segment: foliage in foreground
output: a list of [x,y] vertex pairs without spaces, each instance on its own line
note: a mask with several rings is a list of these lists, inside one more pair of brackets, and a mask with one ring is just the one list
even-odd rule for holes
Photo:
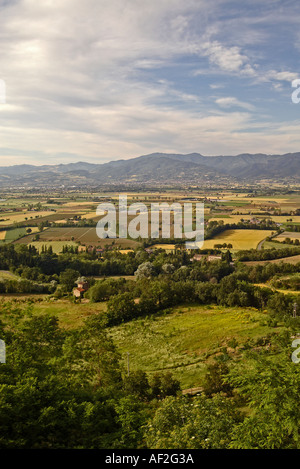
[[290,360],[290,332],[288,328],[279,336],[274,338],[269,352],[263,348],[257,351],[245,352],[239,360],[224,364],[221,359],[207,368],[207,374],[203,383],[205,392],[193,397],[181,395],[179,384],[170,373],[156,373],[150,378],[141,370],[129,375],[122,368],[118,351],[108,334],[100,315],[95,314],[87,320],[82,327],[72,331],[64,331],[59,327],[57,318],[48,315],[31,316],[30,308],[20,309],[7,305],[1,308],[3,321],[0,325],[0,333],[7,345],[7,363],[0,366],[0,448],[154,448],[162,449],[255,448],[299,448],[299,435],[300,407],[298,398],[300,390],[300,366]]

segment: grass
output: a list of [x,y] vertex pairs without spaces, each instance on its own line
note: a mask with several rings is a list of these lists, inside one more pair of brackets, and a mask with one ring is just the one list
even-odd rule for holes
[[0,240],[1,245],[2,244],[5,243],[9,243],[14,241],[25,235],[26,235],[26,229],[22,227],[23,228],[16,228],[11,230],[7,230],[5,236],[5,238]]
[[67,299],[60,299],[58,300],[52,300],[34,304],[33,309],[33,314],[50,314],[58,317],[60,326],[65,329],[74,329],[80,327],[83,323],[85,319],[93,314],[98,313],[104,312],[106,309],[106,302],[96,303],[75,303],[71,302]]
[[[300,247],[300,246],[289,244],[281,242],[279,243],[280,242],[265,241],[263,244],[263,248],[266,249],[273,249],[271,248],[280,249],[288,248],[291,249],[296,249]],[[276,239],[278,239],[277,236]]]
[[29,244],[33,246],[41,252],[42,251],[42,247],[44,246],[48,248],[51,246],[54,253],[58,254],[62,252],[63,246],[67,246],[66,245],[75,247],[79,246],[74,242],[70,241],[52,241],[50,242],[46,241],[34,241]]
[[228,308],[200,306],[190,306],[192,307],[175,308],[171,314],[159,316],[155,318],[140,319],[110,329],[111,335],[114,341],[125,360],[128,352],[130,359],[130,369],[134,371],[140,369],[150,373],[160,370],[170,370],[176,378],[180,380],[182,387],[187,388],[200,386],[209,356],[216,354],[234,337],[240,345],[244,343],[249,339],[255,339],[265,335],[272,329],[261,324],[261,320],[265,318],[264,314],[250,308]]
[[1,270],[0,271],[0,280],[15,280],[20,278],[9,271]]
[[[227,347],[229,352],[233,357],[237,355],[240,347],[250,340],[255,340],[277,330],[266,325],[266,314],[259,312],[253,308],[228,308],[217,306],[187,305],[182,307],[176,307],[169,313],[146,318],[141,318],[109,329],[109,333],[121,355],[125,368],[127,364],[127,354],[129,353],[130,370],[134,371],[140,369],[145,371],[150,375],[157,371],[171,371],[174,377],[179,380],[183,389],[201,386],[206,369],[207,364]],[[102,313],[106,311],[106,303],[84,303],[74,303],[67,299],[51,300],[45,300],[33,304],[33,314],[50,314],[58,317],[60,327],[67,329],[75,329],[81,326],[86,318],[96,313]],[[234,337],[239,345],[236,350],[229,348],[230,342]]]
[[222,201],[221,199],[219,200],[218,201],[218,205],[223,206],[238,207],[242,207],[247,206],[249,205],[249,201],[243,201],[239,200],[239,201],[234,200],[230,201]]
[[297,256],[290,256],[288,257],[271,260],[257,261],[245,261],[244,263],[247,265],[259,265],[257,264],[263,265],[267,263],[279,263],[284,262],[282,263],[296,264],[300,262],[300,255],[295,255]]

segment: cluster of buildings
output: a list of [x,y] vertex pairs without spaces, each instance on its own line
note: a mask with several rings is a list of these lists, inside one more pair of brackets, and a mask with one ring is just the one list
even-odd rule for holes
[[74,294],[75,298],[82,299],[84,295],[84,293],[88,290],[89,286],[88,282],[86,280],[82,280],[77,283],[77,287],[73,290],[73,296]]
[[97,256],[98,255],[101,255],[104,251],[104,249],[99,247],[97,247],[90,245],[89,246],[83,245],[79,245],[78,248],[78,252],[86,252],[91,253],[95,252]]

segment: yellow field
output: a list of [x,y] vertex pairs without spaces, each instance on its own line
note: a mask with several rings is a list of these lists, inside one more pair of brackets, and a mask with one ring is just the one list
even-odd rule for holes
[[229,223],[227,224],[234,223],[238,223],[241,219],[248,220],[255,218],[259,219],[268,218],[272,220],[277,223],[286,223],[288,219],[289,221],[292,220],[292,222],[296,223],[300,223],[300,216],[266,216],[262,213],[261,215],[257,214],[258,215],[252,215],[248,214],[249,210],[245,211],[245,214],[241,213],[241,210],[239,210],[239,214],[232,213],[229,218],[225,217],[215,217],[209,218],[209,221],[219,221],[223,220],[224,224]]
[[96,211],[88,213],[87,213],[83,215],[82,214],[82,218],[84,218],[88,220],[89,219],[90,219],[94,218],[98,216],[96,212]]
[[292,222],[299,223],[300,223],[300,216],[271,216],[271,219],[276,222],[279,223],[284,223],[288,221],[286,220],[292,220]]
[[224,217],[209,218],[209,221],[223,221],[225,225],[226,224],[230,224],[237,223],[242,219],[245,220],[249,220],[255,217],[252,215],[246,215],[240,214],[238,215],[230,215],[230,217],[228,218],[226,217],[222,218]]
[[173,244],[157,244],[155,245],[154,245],[150,248],[163,249],[167,251],[169,250],[173,250],[175,249],[175,245]]
[[82,202],[68,202],[63,204],[63,207],[74,207],[78,206],[91,207],[95,206],[95,202],[84,201]]
[[0,217],[4,219],[4,221],[0,221],[0,225],[3,226],[11,225],[11,224],[25,221],[27,217],[28,220],[33,219],[37,217],[41,217],[46,216],[51,214],[51,212],[47,211],[22,211],[24,212],[14,213],[3,213]]
[[267,230],[258,230],[244,229],[242,230],[227,230],[212,239],[204,241],[203,249],[213,249],[215,244],[224,244],[222,243],[232,244],[233,249],[242,249],[240,250],[249,249],[256,249],[259,242],[265,238],[270,235],[271,231]]
[[[264,197],[266,198],[258,197],[238,197],[238,202],[243,201],[255,204],[257,203],[261,204],[276,203],[280,204],[281,203],[286,203],[291,202],[291,199],[286,198],[274,197]],[[231,197],[232,201],[236,200],[237,198],[235,197]]]
[[30,228],[31,230],[31,234],[34,233],[35,233],[39,232],[39,228],[36,226],[29,226],[31,227],[26,227],[26,229]]
[[[238,217],[238,213],[240,215],[246,214],[244,215],[250,215],[251,217],[260,216],[265,216],[265,210],[261,210],[257,207],[246,206],[248,207],[244,208],[246,207],[239,207],[235,208],[232,212],[232,215],[237,215]],[[256,215],[253,215],[252,212],[255,212]]]
[[6,231],[1,231],[0,234],[0,240],[4,240],[6,235]]

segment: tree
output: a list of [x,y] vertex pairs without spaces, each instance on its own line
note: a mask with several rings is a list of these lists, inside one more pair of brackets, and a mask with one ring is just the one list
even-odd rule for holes
[[155,270],[153,265],[151,262],[147,261],[139,265],[137,270],[134,273],[135,276],[139,279],[146,278],[150,278],[154,276],[155,274]]
[[139,370],[130,373],[128,377],[127,375],[124,380],[124,387],[125,391],[129,394],[136,395],[139,399],[144,400],[148,400],[150,396],[150,388],[147,376],[145,372],[141,370]]
[[223,252],[221,259],[228,264],[230,264],[232,261],[232,256],[230,251],[228,249],[224,254]]
[[177,395],[180,390],[180,382],[173,378],[172,372],[156,372],[152,377],[150,384],[151,389],[152,397],[159,398],[164,398],[167,396],[173,396]]
[[239,412],[234,408],[234,404],[229,400],[221,396],[216,396],[212,398],[206,398],[202,396],[197,396],[192,399],[185,396],[176,397],[170,396],[163,400],[147,428],[145,434],[146,442],[148,448],[157,449],[162,449],[166,448],[171,449],[224,449],[229,447],[232,433],[237,424],[242,420]]
[[248,357],[247,367],[240,365],[235,367],[230,371],[229,381],[246,401],[246,403],[252,410],[251,414],[238,426],[234,430],[230,447],[241,449],[300,449],[299,432],[300,410],[299,396],[300,390],[300,366],[291,360],[290,335],[289,333],[287,338],[288,346],[280,345],[280,352],[275,356],[270,356],[266,353],[252,354]]
[[59,277],[60,284],[64,285],[66,287],[67,291],[71,291],[75,284],[76,279],[80,276],[79,272],[73,269],[67,269],[61,273]]
[[116,325],[130,320],[137,316],[138,312],[138,307],[135,303],[130,293],[127,292],[115,295],[108,301],[107,306],[107,311],[106,315],[107,317],[108,325]]
[[166,274],[172,274],[175,270],[175,266],[173,264],[167,263],[162,266],[162,272]]
[[95,314],[85,320],[84,324],[79,330],[75,330],[69,334],[64,344],[64,357],[65,361],[64,370],[67,376],[76,377],[76,381],[84,385],[92,386],[94,390],[96,389],[110,387],[116,390],[121,389],[122,383],[120,361],[120,355],[106,329],[106,323],[102,315]]
[[232,395],[232,386],[224,381],[224,377],[225,378],[229,371],[227,366],[224,362],[218,361],[217,362],[207,366],[207,372],[204,379],[203,387],[204,391],[207,396],[211,396],[216,393],[223,392],[229,395]]

